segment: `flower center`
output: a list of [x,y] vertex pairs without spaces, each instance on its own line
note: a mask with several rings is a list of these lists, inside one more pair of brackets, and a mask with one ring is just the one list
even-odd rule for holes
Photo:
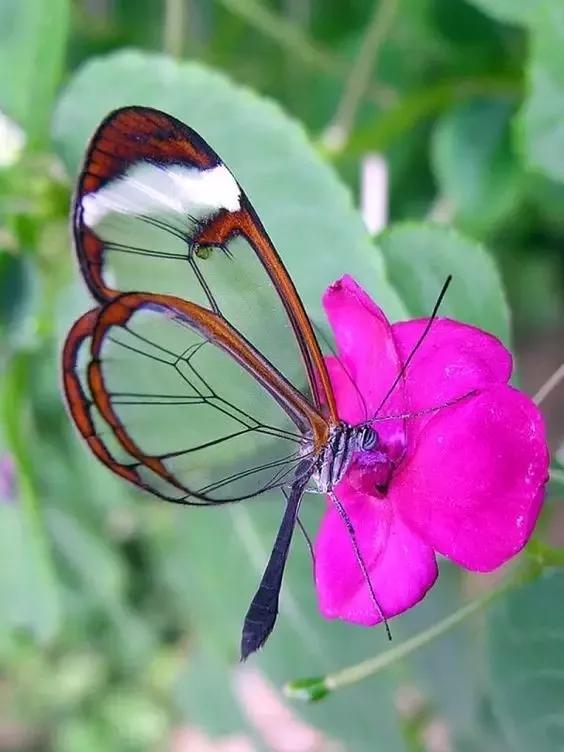
[[358,492],[382,499],[386,497],[395,472],[402,460],[405,452],[405,434],[399,430],[388,434],[385,438],[379,437],[373,448],[356,452],[347,471],[347,480]]

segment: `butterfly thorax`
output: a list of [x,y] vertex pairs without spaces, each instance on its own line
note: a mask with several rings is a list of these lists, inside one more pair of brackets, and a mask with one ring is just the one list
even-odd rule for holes
[[378,443],[378,433],[368,424],[352,425],[341,423],[332,429],[327,443],[317,458],[312,478],[319,492],[324,493],[331,491],[338,482],[342,479],[356,452],[368,451],[376,447]]

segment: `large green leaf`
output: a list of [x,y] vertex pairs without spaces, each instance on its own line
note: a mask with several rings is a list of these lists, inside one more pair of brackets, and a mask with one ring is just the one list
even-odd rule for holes
[[60,510],[50,509],[47,513],[47,525],[58,554],[65,562],[76,578],[82,581],[84,587],[89,590],[109,607],[123,598],[125,579],[124,567],[117,552],[109,544],[70,515]]
[[0,629],[3,641],[12,629],[15,633],[22,630],[29,630],[37,640],[46,641],[53,637],[59,625],[60,614],[58,596],[50,563],[45,552],[45,542],[36,522],[16,500],[10,503],[3,499],[0,505],[0,599],[2,603],[2,615],[0,621]]
[[553,179],[564,182],[564,72],[562,52],[564,41],[564,0],[545,0],[539,4],[531,34],[532,48],[531,59],[528,75],[528,95],[521,110],[518,122],[518,130],[525,158],[530,167],[543,173]]
[[[453,736],[458,736],[472,728],[476,711],[477,678],[483,666],[483,651],[479,640],[475,639],[476,623],[474,619],[470,619],[454,630],[442,636],[440,640],[430,642],[407,659],[405,667],[406,673],[405,682],[412,684],[420,690],[434,715],[447,719]],[[440,564],[438,581],[429,594],[418,606],[403,614],[394,625],[394,635],[406,639],[431,627],[463,606],[467,598],[465,591],[465,576],[462,570],[447,560],[442,560]],[[453,676],[464,677],[461,681],[453,682]]]
[[194,644],[186,657],[185,664],[180,671],[173,688],[172,699],[180,717],[199,727],[204,728],[212,737],[219,737],[236,733],[252,734],[252,731],[234,695],[233,685],[236,674],[232,666],[214,651],[207,650],[201,645]]
[[533,64],[529,74],[529,95],[520,113],[518,124],[526,160],[531,167],[560,182],[564,182],[564,110],[564,80],[559,80],[541,65]]
[[499,722],[493,711],[490,695],[482,695],[479,699],[476,714],[471,728],[457,740],[457,752],[513,752],[499,726]]
[[497,99],[475,99],[454,108],[441,117],[434,131],[432,154],[433,165],[442,195],[453,204],[457,220],[463,227],[478,233],[486,232],[506,217],[509,212],[514,209],[522,186],[521,173],[511,147],[509,124],[513,109],[509,102]]
[[313,318],[321,319],[320,298],[326,286],[344,273],[354,274],[392,316],[403,313],[402,304],[386,280],[381,255],[373,247],[349,195],[332,170],[314,151],[302,129],[283,114],[277,106],[229,82],[226,78],[195,63],[180,64],[162,56],[127,51],[90,62],[73,77],[57,106],[54,124],[55,145],[71,172],[76,174],[88,138],[100,120],[112,109],[128,104],[151,105],[173,114],[200,132],[231,168],[250,198],[286,264]]
[[54,94],[62,73],[69,21],[69,0],[3,0],[0,4],[0,108],[23,127],[31,141],[44,137]]
[[[177,608],[179,620],[189,624],[195,641],[203,644],[207,652],[218,655],[234,667],[237,662],[242,620],[264,568],[283,509],[281,495],[269,494],[258,501],[221,510],[187,510],[178,512],[168,521],[169,533],[165,537],[160,519],[159,534],[152,536],[155,572],[166,585]],[[323,621],[317,610],[308,551],[298,531],[284,580],[278,624],[265,649],[251,658],[249,663],[262,669],[279,687],[288,680],[303,676],[316,676],[358,661],[383,649],[388,645],[383,629],[370,630],[338,622]],[[393,704],[394,678],[386,674],[339,692],[319,704],[295,708],[299,714],[330,737],[341,741],[356,752],[373,752],[375,739],[389,752],[403,749]],[[323,501],[316,496],[307,495],[301,515],[308,530],[314,532]],[[199,719],[217,734],[220,721],[198,712]],[[211,704],[214,700],[214,687],[207,684],[202,688]]]
[[489,615],[487,644],[494,709],[514,752],[560,752],[564,747],[564,603],[564,572],[554,571],[512,593],[493,608]]
[[412,316],[429,316],[441,288],[450,273],[453,277],[452,284],[441,307],[440,314],[464,321],[493,333],[507,344],[510,338],[510,316],[499,274],[492,259],[481,245],[446,227],[411,223],[393,227],[379,238],[379,245],[387,261],[390,278],[409,305],[409,311]]
[[517,24],[526,24],[532,20],[538,8],[538,0],[471,0],[472,3],[489,15],[501,21]]
[[52,552],[46,535],[41,511],[36,470],[27,451],[28,441],[33,432],[26,398],[30,388],[30,358],[23,354],[13,357],[0,382],[0,425],[7,450],[2,459],[13,469],[13,478],[7,483],[12,486],[9,498],[0,500],[0,601],[2,605],[2,637],[6,636],[9,630],[28,630],[36,640],[47,641],[53,638],[59,628],[61,616],[58,585],[52,559]]

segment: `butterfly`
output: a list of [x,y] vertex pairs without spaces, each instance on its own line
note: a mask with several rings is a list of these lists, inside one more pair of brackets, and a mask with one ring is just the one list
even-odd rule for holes
[[[371,449],[379,439],[370,419],[353,426],[341,421],[319,341],[294,285],[266,231],[240,185],[210,146],[193,130],[170,115],[149,107],[129,106],[110,113],[99,126],[89,144],[73,201],[72,228],[80,273],[97,305],[78,319],[67,334],[62,356],[63,387],[69,414],[93,454],[115,474],[162,499],[184,505],[215,506],[250,499],[270,489],[283,489],[286,500],[282,521],[265,572],[245,618],[241,642],[242,660],[263,645],[275,626],[284,569],[304,492],[310,488],[329,494],[347,523],[347,515],[332,490],[344,475],[355,452]],[[383,617],[351,527],[351,541],[375,606]]]

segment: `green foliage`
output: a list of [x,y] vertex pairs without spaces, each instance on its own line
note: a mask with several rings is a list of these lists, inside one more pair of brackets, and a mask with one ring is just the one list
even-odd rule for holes
[[0,252],[0,329],[3,341],[12,341],[17,338],[20,328],[21,321],[25,318],[26,314],[25,308],[29,303],[31,296],[31,285],[29,265],[23,257],[14,255],[3,248]]
[[[248,508],[227,509],[221,515],[177,515],[168,539],[155,539],[162,548],[154,561],[167,568],[162,577],[170,589],[170,599],[184,610],[183,619],[189,619],[195,633],[209,651],[220,655],[232,665],[238,658],[238,637],[243,616],[266,562],[282,512],[276,494],[268,494],[262,501],[251,502]],[[289,677],[288,666],[300,666],[300,673],[315,675],[356,660],[386,645],[386,635],[352,627],[338,623],[321,621],[316,608],[309,553],[303,541],[297,535],[285,577],[278,625],[268,644],[272,649],[261,651],[252,662],[279,686]],[[344,703],[331,702],[300,710],[300,714],[332,737],[346,739],[360,749],[368,749],[376,727],[385,747],[392,752],[402,748],[387,677],[373,679],[368,687],[351,687]],[[310,497],[302,515],[306,528],[314,532],[323,502],[318,497]],[[214,554],[208,565],[202,565],[212,547]],[[213,702],[213,686],[209,690],[208,702]],[[215,547],[213,541],[222,540],[223,546]],[[189,608],[192,603],[198,603],[197,609]]]
[[549,571],[541,578],[513,593],[494,607],[488,618],[487,629],[487,652],[492,695],[499,722],[514,752],[534,749],[540,752],[555,752],[563,747],[564,741],[562,696],[564,692],[563,614],[562,591],[564,584],[564,575],[559,571]]
[[[128,489],[90,457],[73,432],[61,403],[58,368],[60,344],[71,321],[93,304],[77,281],[67,231],[69,199],[87,140],[101,118],[117,106],[136,103],[160,107],[190,124],[212,144],[241,182],[284,260],[316,325],[325,327],[320,298],[327,285],[345,272],[354,275],[393,319],[428,314],[448,273],[455,278],[441,312],[491,330],[509,344],[541,329],[562,325],[564,276],[562,203],[564,199],[564,3],[560,0],[399,0],[391,27],[381,40],[375,68],[341,151],[327,153],[326,125],[333,120],[349,74],[375,6],[373,1],[192,0],[188,2],[3,0],[0,4],[0,110],[24,130],[26,149],[6,160],[0,133],[0,473],[7,457],[15,473],[7,495],[0,495],[0,661],[5,668],[6,719],[23,730],[21,749],[126,752],[165,747],[170,730],[192,723],[216,738],[243,732],[262,750],[270,747],[244,707],[241,681],[252,672],[235,671],[241,620],[266,561],[283,510],[278,495],[215,511],[171,509]],[[368,681],[321,698],[320,684],[312,687],[320,702],[299,708],[299,716],[332,742],[354,752],[428,750],[429,727],[445,724],[454,748],[468,751],[551,750],[562,747],[561,574],[554,572],[520,587],[496,605],[484,623],[470,622]],[[251,661],[276,688],[298,676],[323,676],[388,648],[383,632],[322,620],[317,611],[308,550],[297,534],[284,586],[279,624],[266,649]],[[359,161],[369,150],[384,153],[390,169],[390,226],[372,242],[357,210]],[[418,608],[393,622],[395,641],[419,634],[464,604],[469,582],[447,563],[437,585]],[[544,544],[552,524],[548,515],[530,555],[538,562],[562,562],[562,550]],[[324,501],[308,496],[304,505],[305,527],[314,535]],[[170,22],[174,8],[190,12]]]
[[524,104],[519,125],[524,152],[530,166],[559,181],[564,182],[564,170],[561,160],[557,157],[564,145],[564,69],[562,65],[564,38],[564,1],[548,2],[544,1],[539,7],[539,11],[535,16],[531,35],[532,49],[528,72],[528,96]]
[[0,596],[4,605],[7,624],[13,629],[28,628],[41,643],[53,638],[60,625],[60,607],[57,590],[56,578],[44,528],[40,517],[37,478],[25,436],[29,421],[26,393],[29,382],[29,360],[25,354],[20,354],[11,361],[8,371],[4,373],[0,400],[3,434],[14,465],[15,498],[8,500],[8,504],[0,507],[2,515],[2,530]]
[[498,99],[475,99],[451,109],[440,118],[435,128],[432,149],[433,164],[441,193],[452,201],[456,219],[461,226],[478,235],[482,235],[501,223],[517,207],[523,182],[520,175],[520,167],[513,152],[510,135],[510,124],[514,109],[511,103]]
[[[428,224],[399,224],[386,231],[377,241],[385,257],[391,282],[408,303],[410,316],[419,317],[429,315],[429,302],[436,299],[448,274],[453,275],[452,288],[441,310],[441,314],[473,324],[494,333],[505,342],[509,342],[510,334],[509,312],[498,273],[490,256],[479,244],[464,237],[452,229]],[[476,296],[476,285],[480,286],[480,297]]]
[[32,143],[44,140],[54,96],[62,75],[69,20],[70,6],[69,0],[22,0],[16,3],[9,0],[0,4],[0,109],[20,125]]
[[472,0],[473,4],[491,16],[505,22],[519,24],[525,24],[534,20],[540,4],[537,0],[519,0],[516,2],[513,0]]

